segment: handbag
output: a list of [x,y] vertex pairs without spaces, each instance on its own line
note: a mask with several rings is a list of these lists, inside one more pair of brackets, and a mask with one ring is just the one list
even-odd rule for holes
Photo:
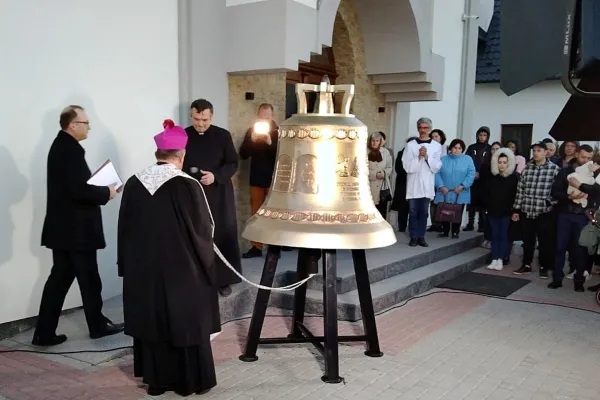
[[[463,210],[463,205],[454,203],[446,203],[446,195],[444,195],[444,203],[438,203],[436,209],[435,220],[436,222],[445,223],[459,224],[462,222]],[[456,201],[458,201],[459,194],[456,195]]]
[[389,183],[389,178],[385,177],[380,190],[379,202],[382,203],[390,202],[393,198],[391,194],[390,184]]
[[584,213],[590,222],[581,230],[580,235],[578,240],[578,244],[583,247],[587,248],[589,254],[591,255],[597,252],[598,247],[600,243],[600,225],[597,219],[598,215],[596,211],[592,209],[586,209]]

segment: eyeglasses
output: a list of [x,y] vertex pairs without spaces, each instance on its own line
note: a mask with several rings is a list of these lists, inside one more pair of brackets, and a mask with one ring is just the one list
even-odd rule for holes
[[86,125],[89,129],[90,127],[90,122],[88,121],[73,121],[73,123]]

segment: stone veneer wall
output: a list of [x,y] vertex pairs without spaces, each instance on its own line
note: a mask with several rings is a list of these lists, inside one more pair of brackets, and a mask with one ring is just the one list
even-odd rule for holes
[[[387,133],[388,125],[388,113],[379,113],[377,108],[385,106],[385,100],[366,73],[366,64],[364,42],[357,14],[352,0],[341,0],[334,27],[333,48],[337,74],[336,84],[355,84],[355,93],[352,109],[357,118],[367,125],[369,132],[380,131]],[[275,118],[278,123],[285,119],[286,73],[276,73],[274,74],[260,74],[243,76],[235,75],[229,77],[229,110],[228,123],[235,145],[238,150],[245,133],[254,120],[258,106],[262,103],[272,103],[275,109]],[[248,179],[249,165],[248,161],[242,161],[237,173],[232,179],[236,196],[236,208],[238,223],[238,233],[240,236],[245,223],[250,216],[250,206],[248,188]],[[253,92],[256,98],[251,101],[245,100],[245,92]],[[249,244],[240,237],[241,250],[245,251]]]
[[[241,76],[237,75],[229,76],[229,107],[228,124],[236,149],[241,145],[246,131],[254,122],[259,104],[268,103],[274,105],[275,117],[276,122],[282,122],[285,117],[286,83],[286,73],[275,73],[273,74],[261,74]],[[238,235],[240,235],[246,221],[251,215],[248,186],[249,172],[249,160],[240,161],[238,171],[232,180],[236,198],[236,209],[238,224]],[[242,252],[246,251],[248,243],[240,237],[240,246]],[[252,92],[256,96],[250,101],[245,99],[245,92]]]
[[365,46],[362,32],[353,0],[342,0],[339,6],[338,13],[335,20],[332,44],[337,74],[336,84],[355,84],[355,94],[352,109],[357,118],[367,125],[369,132],[380,131],[388,134],[388,112],[379,113],[377,108],[385,106],[385,100],[366,72]]

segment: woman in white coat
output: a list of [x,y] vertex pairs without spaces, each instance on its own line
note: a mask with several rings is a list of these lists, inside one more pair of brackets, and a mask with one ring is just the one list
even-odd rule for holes
[[382,147],[383,139],[379,131],[370,135],[367,145],[368,149],[369,172],[370,188],[374,203],[385,220],[387,217],[387,211],[388,205],[391,200],[390,178],[392,173],[393,164],[391,155],[389,151]]

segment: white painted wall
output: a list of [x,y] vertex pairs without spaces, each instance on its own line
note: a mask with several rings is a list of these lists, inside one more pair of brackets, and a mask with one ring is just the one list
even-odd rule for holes
[[[163,119],[176,116],[178,100],[178,63],[177,0],[106,0],[94,2],[77,0],[4,0],[5,7],[0,15],[0,85],[3,94],[0,107],[3,126],[0,132],[0,253],[0,323],[37,315],[43,285],[51,268],[51,251],[40,247],[40,234],[45,211],[46,191],[46,160],[48,149],[58,130],[59,111],[67,104],[80,104],[87,108],[92,128],[90,139],[84,142],[89,165],[93,169],[109,157],[116,165],[124,179],[153,161],[153,135],[160,131]],[[115,244],[118,201],[112,201],[103,211],[108,249],[98,252],[105,299],[121,292],[121,283],[116,274]],[[80,305],[78,289],[74,284],[64,308]]]
[[533,124],[533,142],[549,137],[548,133],[570,96],[559,81],[547,81],[538,84],[514,95],[509,97],[500,90],[499,85],[495,83],[477,84],[475,91],[475,106],[473,116],[471,144],[474,140],[476,130],[482,125],[488,126],[491,130],[491,141],[499,141],[501,137],[501,124]]
[[458,109],[460,85],[461,55],[462,48],[463,28],[462,16],[464,8],[464,0],[446,0],[435,2],[433,25],[433,52],[445,58],[444,96],[442,101],[420,102],[410,103],[410,111],[408,123],[408,136],[416,135],[416,120],[423,116],[431,118],[435,128],[443,129],[450,141],[457,136],[456,130],[458,115]]
[[189,107],[192,101],[199,98],[205,98],[213,104],[215,112],[213,118],[213,123],[224,128],[228,127],[228,78],[226,65],[229,52],[223,50],[227,47],[228,36],[227,9],[223,0],[179,0],[180,9],[179,22],[179,47],[180,101],[181,121],[186,124],[189,120]]

